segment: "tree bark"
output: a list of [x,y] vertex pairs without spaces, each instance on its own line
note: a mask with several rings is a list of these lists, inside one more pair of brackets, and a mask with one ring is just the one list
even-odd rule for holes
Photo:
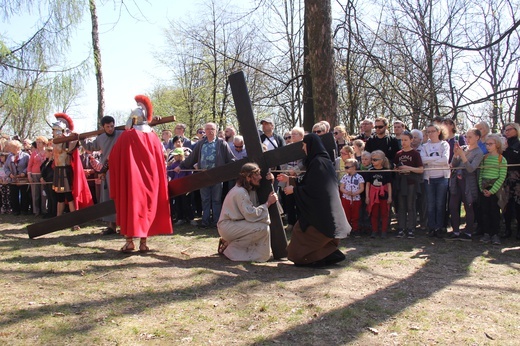
[[97,109],[98,124],[100,127],[101,119],[104,115],[105,102],[104,99],[104,86],[102,70],[101,51],[99,41],[98,19],[95,0],[89,0],[89,5],[91,17],[92,27],[92,40],[94,59],[95,72],[97,85],[98,111]]
[[520,72],[518,72],[518,81],[516,85],[516,100],[515,119],[515,123],[520,123]]
[[[311,131],[312,127],[315,122],[312,89],[312,85],[311,70],[309,60],[308,33],[307,20],[304,20],[304,68],[303,91],[303,96],[304,116],[302,125],[306,131]],[[305,8],[305,18],[307,11]]]
[[332,40],[332,33],[331,0],[305,0],[305,18],[307,29],[308,46],[309,50],[308,60],[311,72],[312,84],[312,93],[314,109],[314,117],[316,121],[325,120],[329,122],[332,128],[337,124],[337,88],[335,80],[334,63],[334,54]]

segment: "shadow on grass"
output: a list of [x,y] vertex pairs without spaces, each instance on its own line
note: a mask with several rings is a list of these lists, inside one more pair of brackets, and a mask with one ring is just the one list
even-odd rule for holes
[[[422,243],[422,251],[409,258],[420,257],[427,260],[424,265],[411,276],[388,286],[351,304],[341,306],[310,321],[258,342],[251,343],[251,345],[270,345],[274,343],[289,344],[296,342],[303,345],[329,345],[342,344],[355,341],[369,328],[377,329],[378,325],[389,321],[406,309],[428,298],[452,284],[458,286],[455,282],[467,276],[472,262],[477,258],[483,256],[489,263],[510,265],[519,262],[518,249],[510,252],[505,252],[499,247],[490,247],[482,244],[450,243],[420,239],[418,243],[409,243],[408,246],[416,246]],[[347,266],[368,255],[367,249],[355,250],[347,254]],[[475,284],[470,286],[478,289],[483,288],[509,292],[515,294],[520,294],[520,288],[510,287],[487,286]],[[332,324],[336,327],[333,332],[324,333]],[[397,251],[404,246],[401,241],[397,246]],[[455,251],[463,249],[458,255]],[[440,252],[438,247],[445,247]],[[416,321],[410,321],[411,325]]]
[[[167,269],[173,267],[187,269],[202,268],[213,271],[214,278],[208,282],[175,289],[155,288],[151,291],[130,294],[126,293],[117,296],[94,300],[76,301],[72,305],[67,303],[32,307],[5,314],[0,318],[0,328],[46,317],[58,312],[68,315],[80,315],[92,309],[111,306],[113,316],[138,314],[149,309],[174,302],[187,301],[213,295],[221,290],[257,281],[264,283],[298,280],[319,275],[326,276],[337,270],[350,267],[356,263],[373,255],[389,251],[407,253],[415,249],[417,253],[409,258],[426,258],[425,264],[409,277],[386,287],[351,304],[342,305],[307,322],[250,345],[261,345],[273,343],[311,345],[332,345],[354,341],[369,327],[376,328],[379,324],[389,321],[401,312],[449,286],[468,275],[470,265],[479,257],[491,263],[511,265],[518,262],[519,248],[493,247],[476,243],[448,243],[443,240],[420,238],[408,241],[390,239],[386,241],[364,239],[346,242],[350,250],[346,260],[338,266],[322,269],[298,268],[280,260],[275,267],[246,263],[236,263],[217,256],[182,258],[156,252],[143,255],[158,260],[153,263],[120,263],[125,257],[116,250],[84,243],[102,238],[98,234],[70,234],[32,240],[19,238],[18,230],[9,230],[2,237],[0,247],[7,251],[11,248],[40,247],[59,244],[73,247],[78,245],[96,253],[52,256],[52,261],[92,261],[89,267],[83,270],[88,274],[103,273],[124,269],[145,268]],[[218,238],[216,230],[181,226],[176,229],[176,234],[191,237]],[[66,331],[67,335],[85,333],[99,326],[95,320],[90,322],[74,324]],[[39,255],[28,257],[13,257],[4,261],[28,264],[49,261],[49,257]],[[52,273],[22,269],[14,271],[30,277],[54,276],[74,274],[78,271]],[[113,260],[111,265],[95,265],[98,260]],[[332,321],[341,329],[328,332]],[[103,238],[111,241],[122,238],[116,236]],[[4,271],[3,275],[13,275],[13,271]],[[509,288],[514,293],[520,293],[516,288]]]

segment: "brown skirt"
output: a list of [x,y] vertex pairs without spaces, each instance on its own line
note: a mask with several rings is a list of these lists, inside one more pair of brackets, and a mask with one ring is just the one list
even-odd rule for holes
[[288,259],[297,264],[309,264],[323,259],[331,254],[338,249],[339,240],[337,239],[327,237],[317,230],[314,226],[309,226],[303,233],[299,221],[293,226],[290,243],[287,248],[288,254]]
[[72,166],[56,166],[54,170],[54,178],[52,188],[57,193],[64,193],[72,191],[72,187],[73,175]]

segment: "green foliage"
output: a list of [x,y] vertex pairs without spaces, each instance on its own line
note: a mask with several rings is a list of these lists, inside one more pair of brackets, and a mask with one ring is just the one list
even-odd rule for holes
[[34,17],[35,23],[26,23],[35,28],[33,33],[18,42],[13,40],[9,35],[0,38],[0,116],[3,120],[0,124],[0,130],[9,134],[16,134],[24,138],[30,138],[38,134],[49,135],[46,117],[53,111],[65,111],[72,105],[73,101],[81,90],[81,72],[84,66],[68,67],[66,60],[70,36],[77,24],[81,22],[85,8],[85,3],[81,1],[58,0],[50,1],[22,1],[13,2],[7,1],[2,2],[4,20],[16,20],[15,16],[24,16],[24,21]]

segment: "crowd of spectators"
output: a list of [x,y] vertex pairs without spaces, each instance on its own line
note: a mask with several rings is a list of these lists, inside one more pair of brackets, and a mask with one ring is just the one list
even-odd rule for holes
[[[332,132],[337,148],[329,152],[337,170],[338,188],[343,208],[353,229],[351,236],[414,238],[421,231],[430,236],[452,240],[469,241],[476,238],[496,245],[513,234],[512,221],[516,218],[516,238],[520,239],[520,157],[520,125],[513,123],[505,124],[502,133],[492,133],[487,122],[480,122],[464,133],[460,133],[453,119],[437,119],[422,129],[407,129],[405,123],[399,120],[390,125],[385,117],[361,120],[359,133],[350,135],[342,124],[333,128],[325,121],[316,123],[311,131],[319,136]],[[52,142],[41,135],[31,141],[5,137],[0,139],[0,206],[2,214],[33,215],[45,218],[56,216],[56,199],[52,190],[53,172]],[[191,139],[185,136],[187,126],[178,122],[172,131],[165,128],[160,134],[164,148],[168,180],[181,178],[201,169],[209,169],[248,156],[244,138],[231,126],[219,132],[216,124],[209,123],[197,129]],[[225,193],[231,189],[235,181],[209,187],[171,199],[172,222],[178,226],[187,223],[201,227],[216,227]],[[81,154],[84,171],[95,201],[104,201],[103,193],[108,155],[103,155],[103,142],[99,139],[82,141]],[[304,128],[296,127],[282,134],[276,134],[274,120],[267,118],[261,121],[260,139],[265,149],[270,150],[304,140]],[[275,186],[284,210],[287,231],[291,231],[298,218],[299,212],[293,196],[283,194],[283,182],[280,187]],[[297,160],[272,168],[275,175],[280,172],[296,177],[304,175],[304,164]],[[110,233],[115,233],[116,226],[111,218],[109,225]]]

